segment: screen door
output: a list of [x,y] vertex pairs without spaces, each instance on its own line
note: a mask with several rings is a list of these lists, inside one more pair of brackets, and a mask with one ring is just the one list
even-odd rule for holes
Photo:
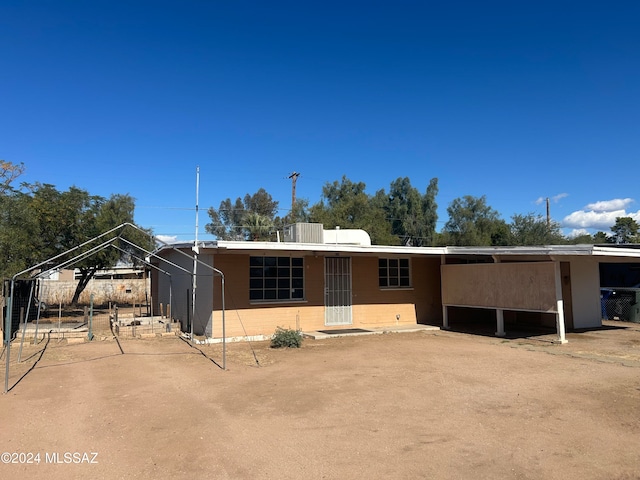
[[325,325],[348,325],[352,324],[351,272],[351,259],[347,257],[325,257]]

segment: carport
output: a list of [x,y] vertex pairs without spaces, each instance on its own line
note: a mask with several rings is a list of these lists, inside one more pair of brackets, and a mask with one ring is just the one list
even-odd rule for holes
[[602,319],[600,299],[600,263],[622,261],[640,264],[640,249],[627,245],[571,245],[566,246],[512,247],[447,247],[447,254],[443,256],[441,268],[441,287],[443,311],[443,328],[449,328],[449,315],[451,307],[458,307],[491,310],[495,312],[496,325],[495,336],[505,336],[505,314],[510,315],[519,312],[529,312],[555,318],[555,329],[558,343],[566,343],[565,331],[602,327]]

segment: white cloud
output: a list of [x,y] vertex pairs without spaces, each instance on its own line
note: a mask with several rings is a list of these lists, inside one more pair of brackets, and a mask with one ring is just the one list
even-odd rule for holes
[[617,217],[630,217],[637,221],[640,221],[640,210],[636,212],[627,212],[627,207],[635,201],[630,198],[622,198],[603,201],[598,201],[587,205],[581,210],[573,212],[564,218],[562,224],[563,228],[583,229],[594,229],[606,231],[608,232],[615,223]]
[[590,235],[589,231],[585,229],[581,228],[579,229],[574,229],[567,233],[567,237],[569,238],[573,238],[578,237],[584,235]]
[[624,199],[615,199],[603,201],[599,201],[594,203],[588,204],[585,208],[585,210],[591,210],[597,212],[607,212],[623,210],[624,211],[634,200],[630,198],[626,198]]
[[156,238],[162,242],[167,243],[172,243],[176,241],[177,240],[177,236],[161,235],[157,235]]
[[587,228],[605,230],[609,230],[615,223],[615,218],[623,216],[627,216],[624,210],[613,211],[609,212],[601,212],[580,210],[572,213],[563,219],[562,226],[566,228]]
[[[567,193],[560,193],[550,198],[553,203],[556,203],[562,199],[567,197],[570,195]],[[534,203],[537,205],[540,205],[546,202],[547,197],[538,197],[540,198],[536,199]]]

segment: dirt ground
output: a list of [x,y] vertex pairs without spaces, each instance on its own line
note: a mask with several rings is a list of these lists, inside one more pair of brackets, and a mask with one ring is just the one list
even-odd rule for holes
[[549,336],[500,339],[494,337],[442,331],[306,340],[301,349],[272,350],[266,342],[228,344],[227,371],[221,370],[221,345],[192,346],[178,337],[100,341],[67,345],[52,338],[45,346],[25,346],[22,365],[12,365],[8,394],[0,396],[0,479],[58,479],[93,478],[336,479],[640,479],[640,325],[610,322],[601,330],[568,334],[568,345],[552,344]]

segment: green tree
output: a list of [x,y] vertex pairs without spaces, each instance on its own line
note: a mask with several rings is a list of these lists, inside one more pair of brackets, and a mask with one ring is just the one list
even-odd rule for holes
[[397,236],[403,245],[427,246],[433,244],[437,219],[437,206],[435,199],[438,190],[436,178],[432,179],[425,194],[421,195],[419,191],[412,186],[408,177],[395,179],[391,184],[385,208],[392,227],[392,234]]
[[606,233],[601,231],[599,231],[593,236],[593,240],[594,244],[600,244],[611,243],[614,241],[614,237],[610,236]]
[[638,243],[639,239],[638,235],[638,231],[640,227],[636,221],[631,217],[617,217],[614,226],[610,227],[616,244]]
[[264,241],[269,240],[270,234],[274,225],[273,221],[266,216],[256,212],[250,211],[251,212],[246,212],[242,220],[243,225],[243,229],[248,240],[255,241]]
[[424,217],[425,227],[424,236],[422,245],[427,246],[435,245],[436,241],[436,229],[438,217],[437,210],[438,206],[436,201],[436,197],[439,191],[438,182],[438,178],[432,178],[430,181],[422,200],[422,208]]
[[13,276],[16,272],[24,270],[29,263],[28,262],[36,256],[37,252],[33,247],[33,243],[39,238],[39,231],[36,220],[30,211],[32,197],[27,193],[14,188],[13,183],[25,171],[24,164],[16,164],[0,159],[0,278]]
[[321,201],[310,208],[310,221],[322,223],[324,227],[330,229],[338,227],[343,228],[364,229],[370,236],[373,244],[398,244],[398,239],[391,232],[391,225],[386,219],[386,213],[378,197],[371,197],[365,191],[366,185],[362,182],[354,183],[344,175],[340,182],[336,181],[324,185]]
[[[98,270],[112,267],[121,261],[131,264],[137,264],[136,257],[143,259],[146,255],[143,250],[153,250],[152,231],[127,227],[122,230],[118,231],[103,239],[105,241],[111,238],[118,248],[109,248],[99,251],[74,266],[80,270],[80,277],[71,304],[77,304],[80,295]],[[82,229],[74,232],[75,244],[83,243],[125,223],[134,224],[135,200],[129,195],[114,194],[108,200],[101,197],[90,197],[90,208],[82,214]]]
[[[108,199],[91,195],[86,191],[73,186],[62,193],[52,185],[38,183],[30,186],[28,193],[14,191],[0,195],[0,252],[0,275],[10,277],[50,258],[56,257],[124,223],[133,223],[135,203],[132,197],[125,195],[113,195]],[[69,265],[80,269],[81,277],[74,294],[73,303],[77,303],[79,296],[98,269],[114,266],[124,256],[120,250],[108,248],[90,255]],[[153,248],[151,233],[129,228],[112,234],[111,239],[122,244],[120,248],[126,252],[134,248],[114,237],[118,235],[147,250]],[[77,249],[67,255],[59,257],[51,264],[43,267],[53,267],[84,252]],[[85,247],[85,251],[97,245],[93,243]]]
[[277,214],[279,202],[274,200],[270,194],[266,192],[265,188],[260,188],[257,192],[252,195],[246,194],[244,198],[244,206],[246,211],[257,213],[271,220],[273,220]]
[[442,240],[452,245],[461,246],[487,246],[508,245],[511,241],[509,227],[499,216],[497,211],[487,205],[485,196],[479,197],[465,196],[453,200],[447,209],[449,217],[443,230]]
[[244,238],[242,227],[242,221],[245,211],[241,198],[238,197],[233,204],[230,198],[222,201],[217,210],[212,207],[208,208],[208,214],[211,222],[205,225],[205,230],[214,235],[219,239],[224,240],[243,240]]
[[242,200],[239,196],[233,203],[230,198],[223,200],[217,210],[211,207],[207,210],[211,221],[205,225],[205,230],[222,240],[270,240],[276,227],[276,214],[278,210],[278,203],[261,187],[254,195],[246,194]]
[[14,192],[10,195],[0,195],[0,278],[8,278],[36,263],[40,260],[39,249],[41,244],[40,239],[40,231],[38,220],[33,214],[31,206],[32,200],[30,195],[20,192]]
[[23,174],[25,168],[23,163],[15,164],[11,162],[0,159],[0,195],[2,195],[9,191],[13,190],[12,185],[13,181]]
[[512,216],[512,222],[510,225],[512,244],[517,246],[536,245],[550,245],[567,243],[561,232],[559,223],[552,221],[548,222],[540,215],[530,213],[525,215],[516,214]]
[[274,222],[276,231],[277,230],[282,232],[285,226],[293,223],[302,222],[302,223],[310,221],[309,202],[307,199],[297,198],[294,205],[293,212],[290,211],[283,217],[276,216]]
[[581,244],[594,244],[594,237],[591,235],[587,233],[579,235],[570,238],[569,243],[574,245]]

